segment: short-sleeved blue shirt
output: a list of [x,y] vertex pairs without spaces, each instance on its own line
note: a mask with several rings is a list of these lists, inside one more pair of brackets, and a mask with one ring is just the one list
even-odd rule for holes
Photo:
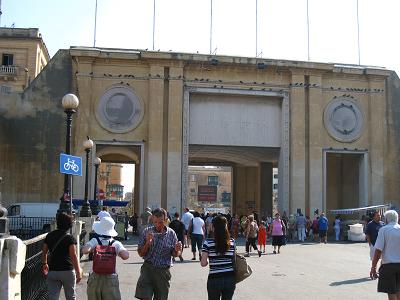
[[369,222],[366,227],[365,234],[369,236],[372,246],[373,244],[374,246],[378,235],[379,229],[384,226],[384,223],[381,221],[377,222],[373,220]]

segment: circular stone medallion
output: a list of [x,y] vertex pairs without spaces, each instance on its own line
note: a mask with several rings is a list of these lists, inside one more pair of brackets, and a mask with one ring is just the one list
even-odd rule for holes
[[112,132],[119,133],[124,133],[134,129],[139,124],[143,117],[143,105],[140,99],[132,90],[125,87],[117,86],[109,89],[102,95],[98,104],[96,112],[97,119],[103,128]]
[[352,142],[357,139],[361,136],[363,130],[363,126],[364,122],[363,115],[357,103],[353,101],[346,97],[341,97],[331,101],[325,109],[324,114],[324,123],[325,127],[330,135],[335,139],[341,142]]

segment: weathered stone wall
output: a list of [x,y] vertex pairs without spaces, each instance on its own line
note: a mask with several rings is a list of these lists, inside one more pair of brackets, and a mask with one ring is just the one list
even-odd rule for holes
[[391,203],[400,209],[400,158],[399,154],[400,144],[400,80],[398,75],[393,71],[387,80],[387,93],[386,102],[387,110],[385,115],[387,130],[387,137],[385,145],[385,154],[384,158],[385,166],[384,172],[385,176],[384,186],[385,190],[385,203]]
[[0,95],[0,173],[3,178],[2,190],[3,202],[5,206],[18,202],[56,202],[62,194],[63,178],[59,171],[59,153],[65,149],[65,135],[66,131],[65,116],[61,104],[62,97],[67,93],[72,92],[71,58],[68,51],[60,50],[40,74],[22,94],[13,94],[9,96]]

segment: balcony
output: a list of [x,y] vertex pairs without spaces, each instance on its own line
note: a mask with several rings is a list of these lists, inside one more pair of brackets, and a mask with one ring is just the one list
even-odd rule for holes
[[11,80],[15,80],[18,74],[18,68],[15,66],[9,66],[1,65],[0,68],[0,78]]

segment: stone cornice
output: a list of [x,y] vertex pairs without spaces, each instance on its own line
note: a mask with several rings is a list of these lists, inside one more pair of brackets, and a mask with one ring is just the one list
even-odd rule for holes
[[166,61],[169,61],[168,66],[173,62],[181,61],[183,64],[189,61],[191,65],[200,64],[204,66],[205,63],[213,67],[234,65],[242,67],[253,67],[262,70],[258,64],[263,64],[266,71],[271,67],[290,70],[292,74],[314,75],[318,76],[327,73],[337,73],[359,75],[389,76],[391,71],[384,68],[378,67],[352,65],[329,63],[311,62],[301,61],[285,60],[263,59],[259,58],[201,54],[195,53],[183,53],[171,52],[151,51],[135,49],[134,50],[105,48],[79,47],[71,47],[70,52],[72,56],[80,56],[93,57],[107,59],[140,59],[154,62],[157,64],[165,64]]

